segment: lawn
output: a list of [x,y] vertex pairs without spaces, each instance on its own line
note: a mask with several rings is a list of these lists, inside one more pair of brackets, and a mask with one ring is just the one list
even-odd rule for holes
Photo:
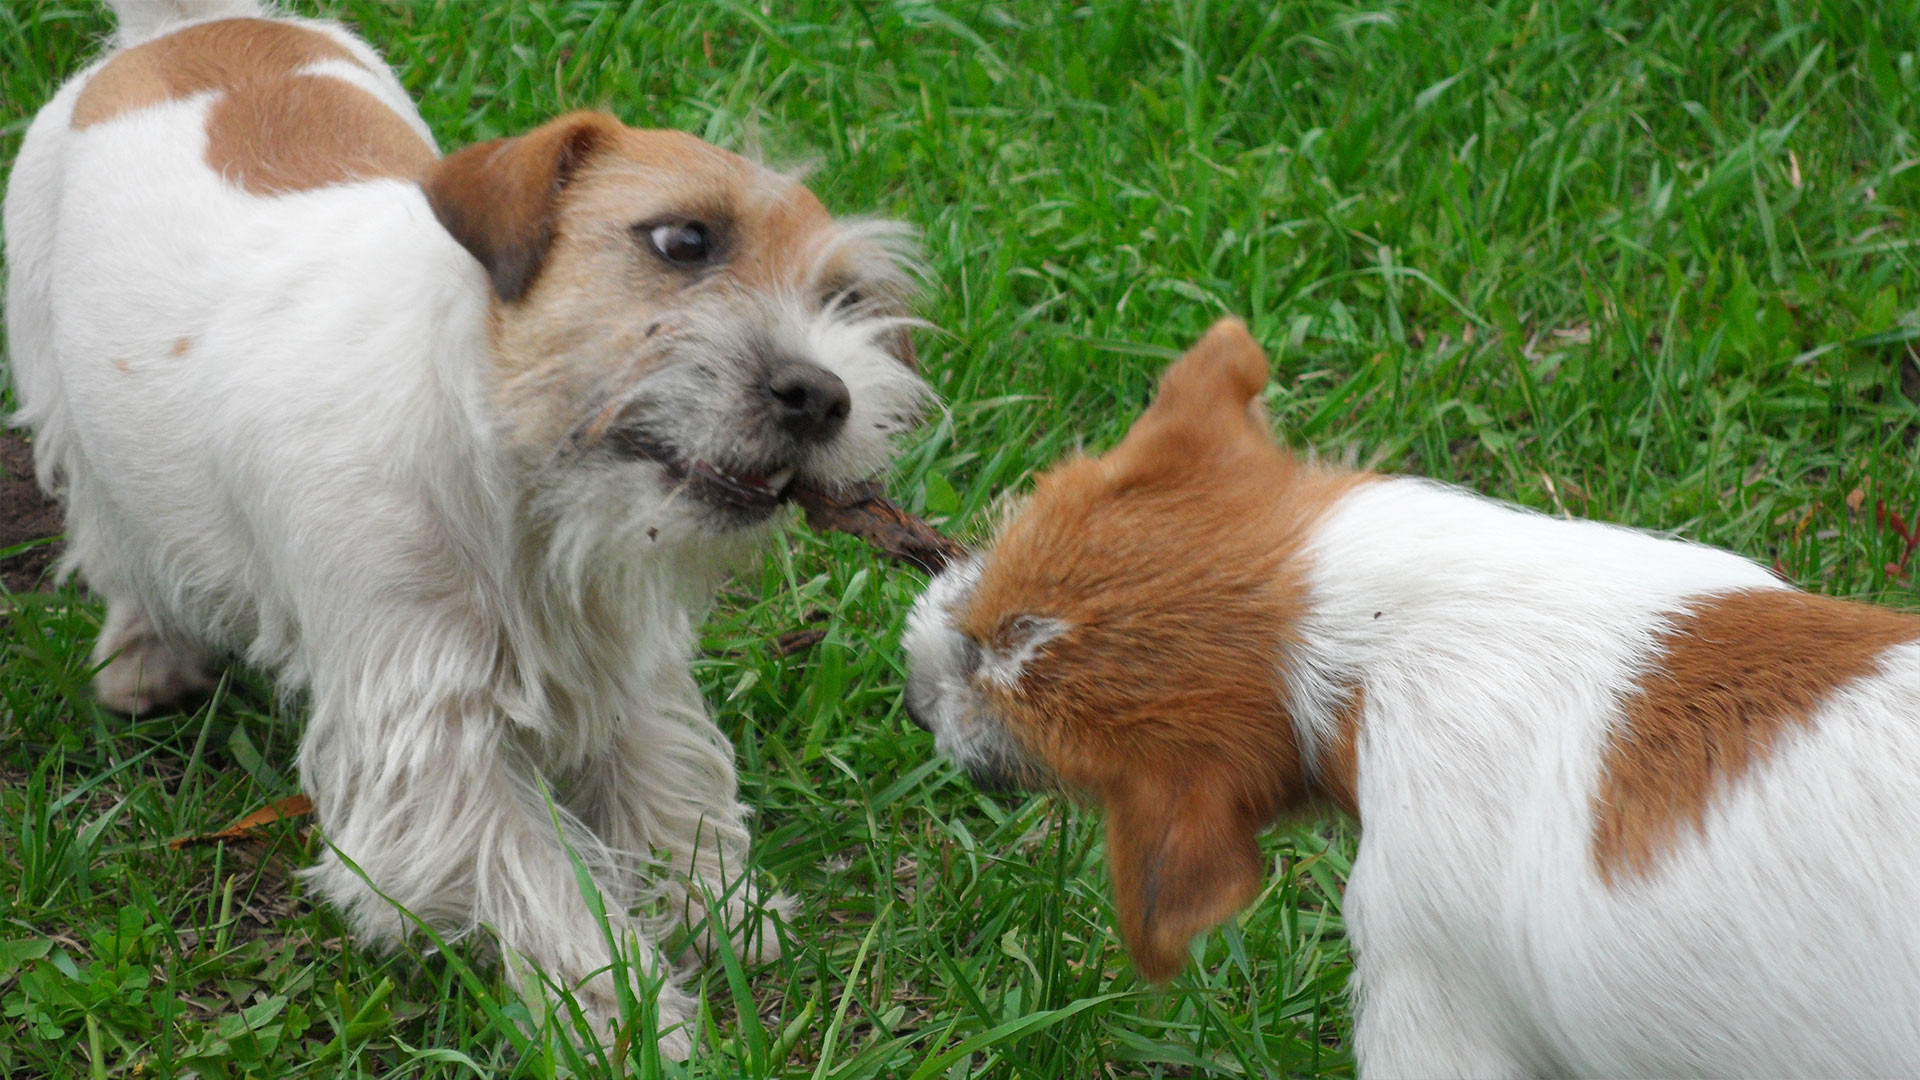
[[[486,3],[299,2],[353,23],[394,62],[445,147],[516,132],[565,107],[605,106],[632,123],[680,127],[781,163],[816,162],[811,182],[834,211],[886,213],[920,229],[929,271],[920,355],[946,406],[907,442],[887,485],[900,501],[965,535],[981,535],[1002,499],[1068,450],[1109,446],[1144,403],[1163,362],[1222,312],[1244,314],[1274,356],[1268,404],[1283,437],[1319,453],[1450,480],[1542,509],[1674,531],[1745,552],[1818,592],[1913,604],[1906,532],[1920,518],[1917,209],[1920,199],[1920,14],[1881,0],[1459,3],[1455,0],[1107,3]],[[1194,966],[1164,990],[1135,978],[1113,934],[1096,820],[1055,800],[986,798],[940,761],[901,710],[898,628],[921,581],[842,537],[818,538],[796,523],[761,567],[730,585],[707,629],[698,675],[740,758],[760,873],[800,900],[780,963],[711,966],[694,981],[708,1012],[688,1076],[928,1077],[1265,1076],[1350,1074],[1340,889],[1353,849],[1353,826],[1328,819],[1284,825],[1269,836],[1270,886],[1250,911],[1197,946]],[[514,998],[469,946],[369,957],[290,878],[319,841],[283,823],[271,842],[169,848],[297,791],[291,764],[303,706],[274,698],[262,674],[238,669],[197,712],[129,721],[90,705],[86,654],[101,614],[82,589],[41,586],[0,599],[0,1075],[25,1076],[651,1076],[658,1062],[581,1060],[562,1040],[522,1035]],[[99,8],[70,0],[0,3],[0,160],[10,162],[29,116],[109,28]],[[775,637],[812,625],[825,639],[784,657]]]

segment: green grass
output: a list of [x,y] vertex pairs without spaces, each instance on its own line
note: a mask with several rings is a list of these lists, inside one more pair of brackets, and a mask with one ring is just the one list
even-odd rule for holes
[[[1745,552],[1824,592],[1910,604],[1913,582],[1887,568],[1906,546],[1875,509],[1916,516],[1916,201],[1920,199],[1920,23],[1911,6],[1867,0],[1744,3],[1187,2],[1074,9],[1051,3],[399,4],[346,0],[318,5],[355,23],[396,65],[446,147],[519,130],[564,107],[604,105],[631,122],[675,126],[785,162],[817,158],[812,184],[836,211],[890,213],[921,228],[932,274],[921,353],[949,408],[908,443],[890,487],[909,506],[978,533],[1001,495],[1074,446],[1106,447],[1140,408],[1163,361],[1222,312],[1244,313],[1276,358],[1270,407],[1287,437],[1319,451],[1464,483],[1540,508],[1664,528]],[[1115,943],[1095,820],[1051,801],[999,802],[971,791],[900,713],[897,630],[919,582],[845,540],[795,529],[786,545],[729,589],[707,632],[699,678],[739,750],[761,872],[801,900],[781,963],[709,968],[696,983],[710,1014],[690,1076],[1273,1076],[1350,1073],[1340,892],[1353,841],[1337,823],[1276,830],[1269,890],[1166,991],[1139,983]],[[261,675],[240,671],[198,712],[133,721],[98,713],[83,688],[98,611],[81,592],[14,596],[0,640],[0,1068],[5,1076],[651,1075],[654,1064],[579,1062],[561,1041],[518,1035],[512,996],[467,947],[370,958],[286,876],[312,855],[290,827],[272,854],[242,846],[171,851],[164,844],[291,793],[298,706],[276,706]],[[30,114],[106,29],[92,5],[26,0],[0,5],[0,158],[10,159]],[[778,657],[770,639],[826,611],[827,639],[802,657]]]

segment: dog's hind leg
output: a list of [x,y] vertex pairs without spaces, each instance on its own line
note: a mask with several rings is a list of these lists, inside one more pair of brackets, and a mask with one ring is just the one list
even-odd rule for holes
[[[563,988],[583,1010],[598,1040],[613,1044],[608,1024],[624,1020],[616,978],[626,978],[637,999],[639,981],[656,983],[655,1001],[662,1052],[683,1058],[690,1051],[693,1007],[642,925],[626,913],[632,898],[601,841],[565,808],[555,804],[523,750],[519,732],[483,701],[444,701],[428,706],[377,711],[364,699],[349,707],[317,688],[313,718],[301,749],[301,773],[330,847],[307,876],[321,893],[347,914],[361,940],[391,947],[415,931],[415,919],[449,939],[483,928],[490,932],[530,1001],[556,1001]],[[599,896],[605,921],[590,908],[582,877]]]
[[96,700],[106,708],[134,716],[178,706],[205,695],[215,684],[209,656],[193,646],[162,637],[135,601],[110,598],[105,622],[91,655],[98,670],[93,681]]
[[192,644],[158,632],[121,573],[129,560],[112,550],[112,510],[104,494],[88,485],[62,353],[54,298],[74,105],[87,80],[79,75],[69,81],[31,123],[9,176],[3,212],[8,270],[4,311],[9,367],[20,410],[6,421],[32,430],[36,475],[42,488],[63,501],[68,554],[62,559],[62,574],[77,567],[92,588],[107,600],[107,618],[93,652],[95,698],[106,708],[133,715],[186,703],[213,686],[208,655]]
[[76,77],[33,119],[13,163],[0,213],[5,239],[6,270],[4,316],[8,368],[19,410],[5,421],[33,430],[36,471],[42,487],[50,494],[60,493],[73,445],[72,423],[55,343],[54,291],[56,242],[73,104],[82,86]]
[[746,808],[738,800],[732,746],[711,720],[690,673],[682,670],[666,673],[648,712],[621,725],[609,750],[574,779],[571,803],[609,846],[627,857],[632,874],[648,874],[647,860],[656,853],[670,863],[671,877],[646,889],[663,900],[671,917],[694,932],[693,951],[710,956],[715,929],[726,931],[740,956],[750,962],[771,961],[781,954],[776,923],[790,912],[787,898],[763,896],[751,879]]

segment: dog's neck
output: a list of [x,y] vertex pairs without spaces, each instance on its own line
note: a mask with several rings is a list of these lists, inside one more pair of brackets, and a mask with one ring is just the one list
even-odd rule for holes
[[1443,785],[1462,792],[1460,805],[1503,806],[1505,794],[1539,781],[1522,773],[1549,758],[1573,765],[1598,756],[1603,730],[1570,730],[1566,717],[1602,715],[1590,702],[1611,700],[1631,681],[1672,611],[1701,592],[1778,586],[1768,571],[1735,555],[1609,525],[1552,518],[1429,481],[1398,478],[1358,487],[1324,518],[1305,552],[1309,599],[1283,663],[1301,757],[1322,788],[1350,785],[1353,809],[1366,819],[1375,794],[1413,785]]
[[765,545],[768,526],[717,534],[700,530],[670,502],[658,504],[619,484],[620,472],[551,466],[540,482],[521,492],[511,511],[514,575],[502,588],[518,617],[506,621],[508,661],[521,672],[529,728],[547,765],[563,772],[600,752],[616,724],[637,714],[698,703],[698,693],[688,673],[700,625],[721,582]]

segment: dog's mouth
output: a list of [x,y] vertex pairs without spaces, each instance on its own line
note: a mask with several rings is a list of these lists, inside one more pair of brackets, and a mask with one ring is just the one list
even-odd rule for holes
[[650,461],[664,469],[671,484],[707,505],[744,520],[758,520],[770,515],[792,494],[798,471],[792,465],[763,470],[725,466],[700,458],[685,456],[667,443],[642,431],[628,429],[612,433],[608,444],[623,456]]

